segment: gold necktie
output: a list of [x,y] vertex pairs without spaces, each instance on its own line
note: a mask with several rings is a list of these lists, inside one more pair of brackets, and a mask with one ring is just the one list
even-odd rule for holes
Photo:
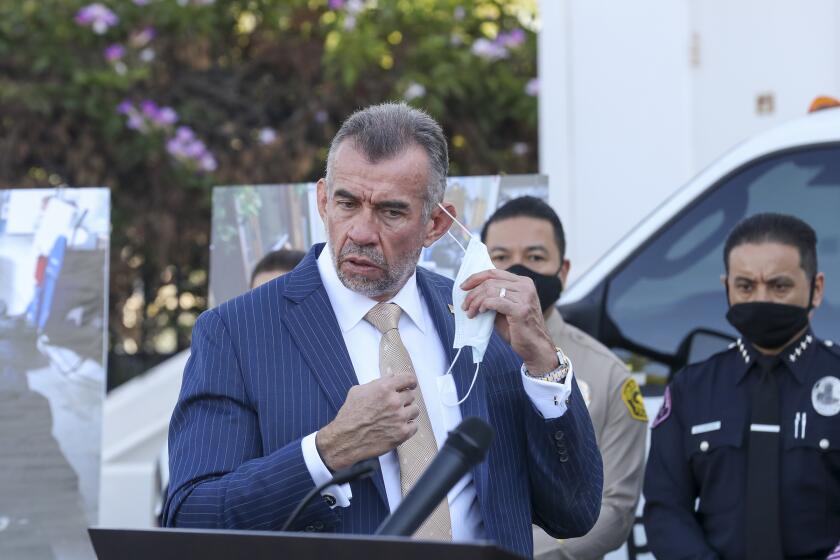
[[[414,485],[432,461],[438,450],[430,421],[419,386],[415,390],[416,402],[420,410],[420,416],[413,421],[419,426],[415,435],[397,447],[400,469],[401,492],[404,497]],[[380,344],[380,373],[382,377],[411,373],[415,372],[411,359],[399,335],[398,324],[402,309],[395,303],[378,303],[366,314],[365,319],[382,333]],[[414,534],[415,538],[452,541],[451,523],[448,502],[445,498]]]

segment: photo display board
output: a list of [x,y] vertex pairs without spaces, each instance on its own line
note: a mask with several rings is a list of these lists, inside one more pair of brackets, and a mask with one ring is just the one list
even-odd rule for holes
[[86,531],[88,526],[96,524],[99,487],[102,409],[106,383],[108,275],[110,228],[110,191],[104,188],[62,189],[0,189],[0,558],[27,558],[85,559],[94,557]]

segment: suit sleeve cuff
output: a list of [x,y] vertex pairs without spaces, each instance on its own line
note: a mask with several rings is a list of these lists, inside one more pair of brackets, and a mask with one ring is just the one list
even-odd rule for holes
[[562,384],[549,381],[543,381],[525,374],[526,369],[524,363],[521,368],[524,389],[534,406],[547,420],[561,417],[567,410],[567,402],[572,392],[572,385],[574,372],[573,365],[569,359],[570,368]]
[[[315,440],[317,431],[305,437],[301,440],[301,445],[304,461],[315,485],[318,486],[327,482],[332,478],[332,474],[323,462],[317,450]],[[331,508],[338,507],[348,507],[352,498],[352,493],[349,482],[339,485],[333,485],[329,486],[322,491],[321,495],[330,506]]]

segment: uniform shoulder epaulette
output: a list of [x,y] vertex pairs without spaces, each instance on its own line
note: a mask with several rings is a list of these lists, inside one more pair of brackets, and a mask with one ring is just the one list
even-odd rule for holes
[[840,344],[836,343],[831,340],[823,340],[821,345],[834,355],[840,359]]
[[[679,370],[675,372],[672,377],[672,382],[680,378],[681,382],[690,384],[699,377],[700,378],[704,377],[708,372],[708,368],[714,368],[716,363],[722,359],[726,359],[730,356],[737,356],[742,359],[741,350],[736,342],[733,342],[725,348],[713,354],[701,361],[686,364]],[[688,379],[688,381],[681,380]]]
[[743,347],[738,344],[738,341],[733,341],[724,348],[716,352],[708,357],[706,361],[723,357],[732,353],[739,354],[743,354]]

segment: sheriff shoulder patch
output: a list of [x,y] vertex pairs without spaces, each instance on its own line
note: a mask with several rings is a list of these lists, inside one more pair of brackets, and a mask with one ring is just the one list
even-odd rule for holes
[[646,412],[643,399],[638,385],[633,378],[628,378],[621,387],[621,397],[627,407],[632,418],[640,421],[647,422],[648,418]]

